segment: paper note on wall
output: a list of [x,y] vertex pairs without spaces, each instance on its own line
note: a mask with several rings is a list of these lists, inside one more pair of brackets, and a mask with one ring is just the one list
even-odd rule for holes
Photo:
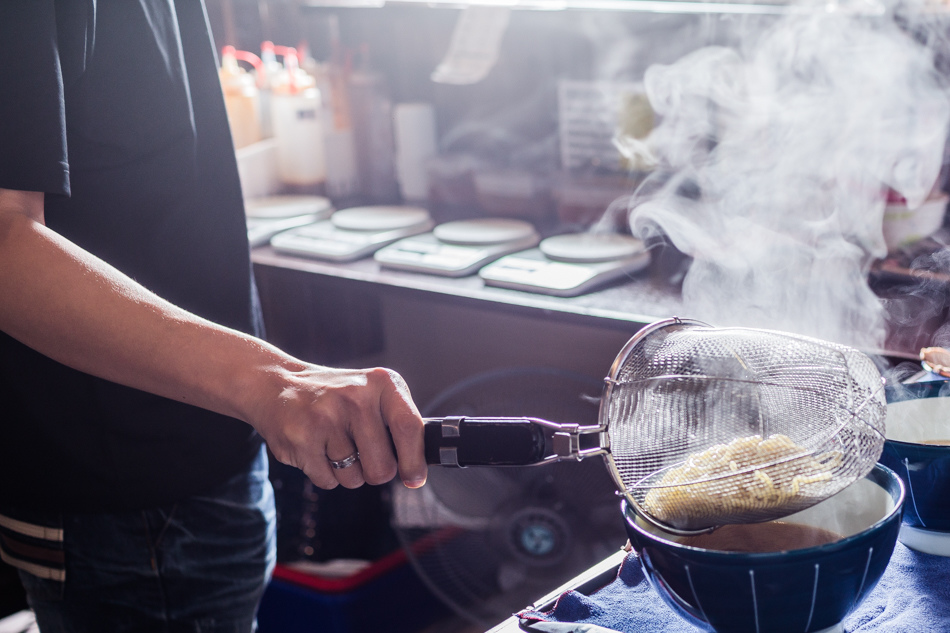
[[438,83],[462,85],[477,83],[486,77],[498,60],[500,45],[509,21],[510,9],[502,7],[471,6],[462,11],[456,24],[448,50],[444,58],[432,74],[431,79]]

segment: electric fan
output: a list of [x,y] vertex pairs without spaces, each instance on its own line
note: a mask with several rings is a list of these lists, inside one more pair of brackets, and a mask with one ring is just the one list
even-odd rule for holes
[[[392,526],[421,579],[446,605],[470,622],[488,627],[511,615],[619,549],[626,541],[615,485],[599,459],[528,467],[485,467],[455,468],[430,466],[427,485],[414,491],[397,484],[391,487]],[[478,374],[446,390],[425,407],[424,416],[453,415],[486,416],[524,415],[585,425],[596,424],[602,382],[575,373],[545,368],[514,368]]]

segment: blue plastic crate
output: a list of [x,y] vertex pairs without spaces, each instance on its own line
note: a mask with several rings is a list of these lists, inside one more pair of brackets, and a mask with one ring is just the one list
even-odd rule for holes
[[341,578],[325,578],[308,574],[283,565],[277,565],[273,579],[264,594],[258,614],[259,633],[415,633],[450,613],[448,609],[426,588],[402,552],[394,552],[352,576]]

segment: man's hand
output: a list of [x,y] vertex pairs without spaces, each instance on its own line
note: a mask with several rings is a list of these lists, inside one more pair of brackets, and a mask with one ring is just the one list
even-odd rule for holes
[[[424,455],[423,422],[402,378],[395,371],[379,368],[361,370],[337,369],[310,365],[302,369],[276,372],[276,390],[258,394],[248,421],[261,433],[277,460],[301,469],[316,486],[329,490],[340,484],[348,488],[388,482],[398,474],[407,487],[416,488],[425,483],[427,471]],[[340,461],[358,453],[359,459],[347,468],[332,468],[331,461]]]
[[[43,193],[0,190],[0,329],[41,353],[80,371],[244,420],[260,432],[278,460],[301,468],[316,485],[325,488],[385,483],[398,473],[408,487],[420,487],[426,480],[423,423],[401,376],[387,369],[352,370],[327,368],[302,362],[259,339],[207,321],[161,299],[104,262],[45,227]],[[340,461],[359,451],[359,460],[348,468],[333,469],[329,460]]]

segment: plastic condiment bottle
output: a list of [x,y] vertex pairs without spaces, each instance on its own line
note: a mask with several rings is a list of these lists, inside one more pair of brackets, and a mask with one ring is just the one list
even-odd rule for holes
[[277,162],[279,177],[283,183],[302,190],[313,191],[321,189],[326,179],[326,164],[323,134],[323,117],[321,96],[313,78],[298,68],[297,55],[294,48],[274,46],[275,53],[283,57],[284,63],[282,71],[272,83],[271,108],[271,124],[277,147]]
[[282,66],[276,55],[273,42],[264,40],[261,45],[261,55],[262,67],[260,89],[261,123],[263,138],[273,137],[271,107],[271,98],[274,85],[278,82],[283,70]]
[[437,155],[437,138],[434,108],[432,104],[421,102],[395,104],[393,112],[395,151],[395,165],[397,180],[403,199],[412,202],[422,202],[428,198],[428,178],[426,162]]
[[357,193],[360,186],[348,90],[348,80],[350,73],[349,60],[343,61],[337,45],[334,45],[333,59],[328,68],[329,98],[325,112],[325,121],[324,138],[327,155],[333,157],[327,164],[327,178],[326,185],[327,195],[335,199],[346,198]]
[[256,78],[238,65],[238,59],[250,63],[257,69],[261,69],[261,60],[255,55],[246,51],[238,51],[232,46],[224,46],[222,51],[219,75],[225,99],[225,105],[234,145],[237,150],[262,139],[259,91]]

